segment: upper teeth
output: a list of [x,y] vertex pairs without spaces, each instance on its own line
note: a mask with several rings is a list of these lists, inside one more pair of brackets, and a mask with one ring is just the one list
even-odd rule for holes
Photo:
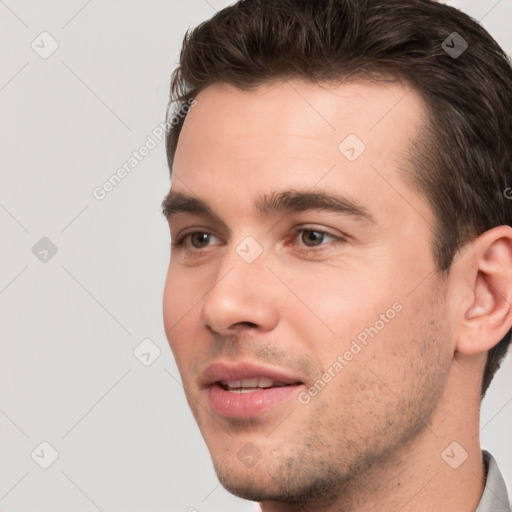
[[229,388],[268,388],[274,386],[281,386],[285,385],[284,383],[275,381],[271,378],[261,376],[263,377],[256,377],[247,379],[228,381],[222,381],[223,385]]

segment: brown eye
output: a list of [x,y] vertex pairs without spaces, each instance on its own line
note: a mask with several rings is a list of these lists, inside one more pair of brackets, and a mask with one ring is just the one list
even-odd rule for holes
[[324,240],[326,234],[320,231],[314,230],[303,230],[300,236],[301,240],[306,246],[310,247],[314,247],[321,244]]
[[[200,250],[204,248],[207,248],[213,245],[218,245],[219,239],[214,235],[208,232],[196,231],[184,235],[171,242],[171,246],[176,250],[182,250],[189,251]],[[214,243],[216,239],[217,243]]]
[[207,233],[193,233],[191,234],[190,235],[190,239],[191,245],[195,248],[202,248],[208,246],[209,236],[211,236]]

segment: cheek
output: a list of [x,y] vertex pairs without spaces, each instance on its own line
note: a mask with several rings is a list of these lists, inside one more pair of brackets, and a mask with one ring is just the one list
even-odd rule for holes
[[366,328],[362,331],[366,339],[366,344],[358,357],[360,361],[381,384],[400,395],[421,394],[423,386],[436,386],[445,379],[451,356],[449,339],[450,334],[442,301],[435,295],[434,291],[426,288],[409,296],[402,294],[391,309],[384,309],[373,319],[371,329]]
[[173,277],[171,273],[171,267],[169,267],[164,288],[163,297],[163,314],[164,326],[166,334],[169,335],[176,320],[177,314],[176,308],[177,304],[177,287],[175,286]]
[[195,293],[188,282],[186,284],[170,266],[168,271],[163,294],[163,319],[165,332],[172,351],[179,367],[180,367],[183,360],[187,358],[190,351],[194,344],[189,341],[195,337],[192,331],[192,323],[197,317],[198,313],[198,309],[194,307],[198,301]]
[[300,325],[307,348],[324,365],[351,348],[351,342],[358,339],[363,347],[366,341],[373,339],[376,333],[383,331],[400,316],[401,307],[397,300],[398,295],[392,287],[392,280],[385,282],[384,276],[390,272],[381,268],[377,275],[367,267],[363,268],[354,264],[350,265],[325,266],[312,273],[310,269],[296,271],[294,275],[288,274],[290,286],[300,301],[290,297],[286,303],[287,319],[292,326]]
[[166,332],[178,323],[187,322],[188,317],[205,292],[199,289],[194,284],[195,280],[179,269],[176,265],[171,262],[168,269],[163,295],[163,313]]
[[[371,384],[376,375],[388,381],[391,388],[402,388],[404,378],[410,382],[414,380],[413,365],[420,373],[431,361],[432,357],[449,358],[449,353],[444,349],[446,334],[440,321],[443,314],[443,306],[435,303],[439,296],[432,283],[426,282],[412,294],[410,281],[395,278],[395,273],[381,267],[375,272],[362,271],[342,272],[335,268],[329,273],[317,273],[314,280],[307,281],[296,279],[293,284],[298,296],[304,297],[309,310],[299,306],[293,310],[293,316],[288,315],[288,322],[302,331],[299,335],[309,355],[323,371],[336,375],[335,379],[342,387],[352,382],[348,387],[361,388]],[[361,382],[362,368],[367,368],[366,382]]]
[[[380,330],[381,324],[374,325],[376,331],[362,331],[368,335],[364,344],[356,337],[338,339],[338,354],[342,355],[343,367],[322,393],[321,400],[331,404],[331,419],[352,426],[348,431],[359,432],[362,425],[376,431],[384,425],[395,425],[391,431],[399,431],[399,424],[410,425],[414,424],[414,415],[420,418],[428,417],[437,402],[447,377],[451,357],[445,341],[448,334],[441,309],[424,298],[425,302],[421,308],[417,302],[403,302],[402,309]],[[336,355],[333,351],[331,359],[335,360]]]

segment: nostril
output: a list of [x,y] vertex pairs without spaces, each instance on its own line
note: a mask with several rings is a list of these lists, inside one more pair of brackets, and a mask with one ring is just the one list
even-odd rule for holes
[[205,324],[205,329],[216,337],[221,336],[236,336],[248,328],[255,329],[259,327],[258,324],[252,322],[246,321],[242,321],[231,325],[224,334],[222,331],[218,331],[213,328],[209,324]]
[[245,322],[240,322],[235,325],[238,325],[250,327],[251,327],[255,328],[259,326],[255,323],[249,322],[243,321]]

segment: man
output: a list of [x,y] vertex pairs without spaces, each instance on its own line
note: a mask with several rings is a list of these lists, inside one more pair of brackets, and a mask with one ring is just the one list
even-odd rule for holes
[[481,451],[478,433],[480,402],[508,347],[512,322],[512,207],[508,199],[512,177],[512,71],[504,53],[484,29],[457,9],[426,0],[245,0],[223,10],[187,35],[171,88],[171,100],[178,102],[166,143],[173,185],[162,206],[170,226],[172,250],[164,297],[164,323],[190,406],[210,452],[219,480],[232,494],[259,502],[263,512],[290,511],[465,511],[492,512],[510,511],[505,485],[492,455]]

